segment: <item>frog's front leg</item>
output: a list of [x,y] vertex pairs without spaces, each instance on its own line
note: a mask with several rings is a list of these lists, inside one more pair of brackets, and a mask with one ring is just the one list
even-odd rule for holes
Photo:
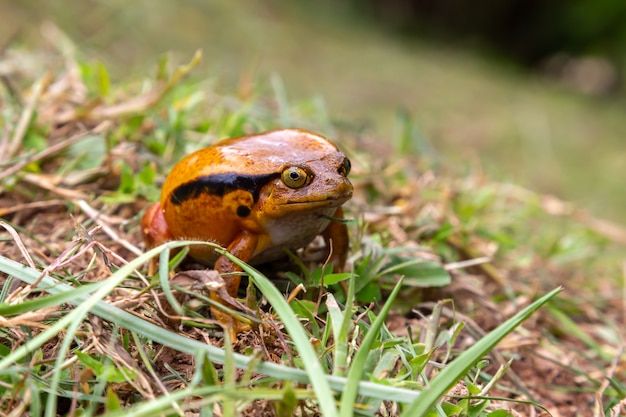
[[[147,249],[151,249],[173,239],[166,222],[164,218],[160,203],[156,202],[149,206],[145,212],[141,220],[141,229],[146,247]],[[148,275],[154,275],[157,266],[155,258],[151,258],[149,262]]]
[[[226,290],[231,297],[236,298],[240,284],[241,276],[237,274],[227,275],[236,272],[240,272],[241,268],[229,259],[222,255],[216,261],[214,267],[216,271],[223,275]],[[228,252],[245,262],[249,261],[254,253],[258,242],[258,235],[246,231],[242,231],[227,248]],[[249,326],[239,321],[231,315],[223,311],[218,307],[211,306],[211,312],[214,318],[228,331],[234,339],[238,333],[249,329]],[[229,303],[222,299],[217,292],[212,291],[210,295],[213,300],[230,307]]]
[[[322,235],[326,243],[327,255],[330,255],[330,262],[333,266],[334,272],[340,272],[344,270],[349,248],[349,236],[346,224],[340,221],[332,221],[323,232]],[[344,216],[342,207],[339,207],[334,214],[332,218],[343,220]]]

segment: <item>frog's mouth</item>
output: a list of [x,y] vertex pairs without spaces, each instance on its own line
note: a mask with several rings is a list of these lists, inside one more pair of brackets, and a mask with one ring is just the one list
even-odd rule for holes
[[347,194],[335,194],[327,195],[317,199],[311,200],[312,199],[303,200],[288,200],[284,202],[276,205],[279,206],[285,206],[290,208],[298,208],[307,209],[327,207],[332,207],[339,206],[346,202],[353,196],[351,192]]
[[320,190],[319,187],[311,186],[296,190],[291,189],[286,192],[274,189],[274,191],[267,201],[272,202],[277,211],[285,211],[283,212],[313,210],[325,208],[339,207],[351,198],[353,194],[353,186],[346,180],[333,184],[325,184],[325,190]]

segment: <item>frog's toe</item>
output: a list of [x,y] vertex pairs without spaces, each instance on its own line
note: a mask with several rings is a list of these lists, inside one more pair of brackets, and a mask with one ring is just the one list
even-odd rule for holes
[[231,337],[231,341],[234,342],[237,340],[237,335],[240,333],[251,330],[251,326],[250,325],[239,320],[235,317],[226,312],[222,311],[217,308],[211,308],[211,313],[215,319],[224,330],[226,332],[228,332]]

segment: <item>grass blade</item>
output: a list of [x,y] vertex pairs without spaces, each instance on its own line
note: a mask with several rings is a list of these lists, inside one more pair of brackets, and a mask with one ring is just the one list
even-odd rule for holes
[[290,335],[303,362],[323,415],[327,417],[338,416],[333,394],[326,378],[326,375],[304,329],[291,308],[283,296],[269,279],[252,267],[246,264],[227,252],[222,250],[221,253],[237,264],[249,275],[252,280],[259,288],[277,313],[281,319],[286,329]]
[[358,392],[358,383],[361,379],[365,366],[368,355],[374,342],[378,336],[380,330],[384,323],[388,313],[402,285],[403,280],[400,279],[389,296],[364,338],[351,364],[347,379],[347,385],[341,397],[340,414],[343,417],[350,417],[354,410],[354,405]]
[[409,417],[424,416],[438,400],[450,390],[471,368],[474,364],[495,347],[501,340],[529,317],[542,306],[558,294],[561,290],[560,286],[534,302],[511,318],[480,340],[448,365],[436,376],[430,386],[421,393],[418,399],[414,400],[408,408],[403,412],[402,417]]
[[71,289],[65,292],[38,298],[26,300],[16,304],[12,304],[0,303],[0,316],[12,316],[22,314],[28,312],[40,310],[50,307],[59,305],[67,302],[71,302],[75,301],[77,297],[82,297],[87,296],[95,291],[102,283],[89,283],[80,287]]

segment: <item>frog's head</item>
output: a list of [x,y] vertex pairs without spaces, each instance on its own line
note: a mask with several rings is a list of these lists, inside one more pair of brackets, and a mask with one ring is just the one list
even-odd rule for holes
[[274,177],[261,188],[257,207],[259,211],[270,217],[278,217],[292,212],[311,211],[323,208],[339,207],[352,197],[353,187],[348,178],[350,170],[350,161],[337,147],[324,137],[307,132],[298,131],[297,142],[290,145],[290,151],[285,153],[286,157]]
[[347,176],[350,170],[350,161],[342,152],[334,151],[323,156],[318,159],[285,165],[280,172],[280,177],[274,179],[263,187],[259,201],[260,209],[270,216],[279,216],[287,212],[314,210],[320,208],[338,207],[351,198],[353,190],[352,185]]

